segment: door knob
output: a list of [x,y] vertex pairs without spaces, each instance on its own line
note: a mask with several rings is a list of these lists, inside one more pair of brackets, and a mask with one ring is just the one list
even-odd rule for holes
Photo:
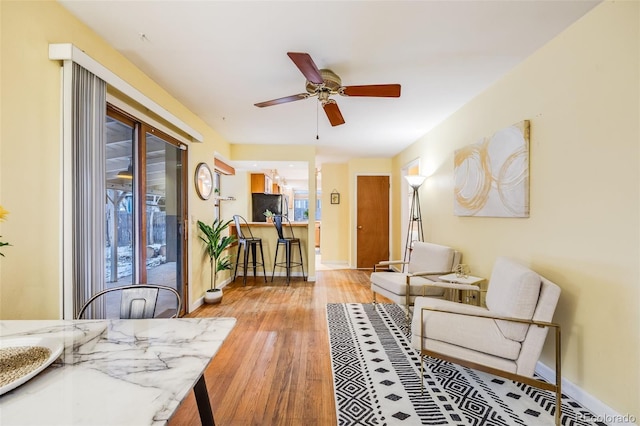
[[359,226],[358,224],[357,229],[362,229],[363,228],[360,224]]

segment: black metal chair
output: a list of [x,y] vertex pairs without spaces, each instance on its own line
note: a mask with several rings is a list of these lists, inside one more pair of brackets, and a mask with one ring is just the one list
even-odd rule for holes
[[[233,218],[236,228],[238,248],[236,258],[236,264],[234,274],[234,282],[236,278],[240,261],[240,253],[243,248],[244,252],[244,256],[242,266],[243,270],[243,284],[246,285],[247,269],[249,262],[249,246],[251,250],[253,273],[254,277],[256,277],[257,266],[262,266],[263,270],[264,279],[266,283],[266,273],[263,252],[262,239],[258,237],[254,237],[252,233],[249,225],[243,217],[239,215],[234,215]],[[261,263],[257,261],[257,251],[258,247],[260,251]]]
[[161,290],[170,292],[174,294],[176,298],[176,312],[170,318],[175,318],[179,316],[182,305],[180,294],[174,288],[166,286],[151,284],[133,284],[108,288],[97,293],[90,297],[80,309],[76,318],[80,320],[88,308],[95,300],[108,293],[117,292],[121,292],[120,312],[119,319],[139,319],[154,318],[159,291]]
[[[166,286],[150,284],[136,284],[113,287],[103,290],[90,297],[88,301],[81,307],[76,319],[81,319],[88,307],[97,299],[109,293],[121,291],[120,319],[148,319],[154,317],[159,291],[170,291],[176,298],[176,312],[171,318],[177,318],[181,311],[182,304],[180,295],[174,288]],[[215,426],[215,423],[205,380],[204,374],[202,374],[194,385],[193,389],[202,425],[211,426]]]
[[[295,267],[301,267],[304,281],[307,280],[304,269],[303,258],[300,239],[295,237],[291,224],[287,216],[281,215],[273,215],[273,222],[278,235],[278,240],[276,248],[276,252],[274,258],[274,264],[271,281],[273,281],[276,267],[286,268],[287,285],[290,283],[291,269]],[[285,260],[278,262],[278,250],[281,245],[284,245],[285,249]],[[292,246],[298,245],[299,257],[300,261],[293,261]],[[286,223],[286,237],[285,234],[283,223]]]

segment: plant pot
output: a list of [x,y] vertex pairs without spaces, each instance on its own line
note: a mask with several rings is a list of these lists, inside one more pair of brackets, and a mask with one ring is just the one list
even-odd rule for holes
[[210,289],[205,292],[204,298],[204,302],[208,304],[215,304],[220,303],[222,299],[223,293],[221,289]]

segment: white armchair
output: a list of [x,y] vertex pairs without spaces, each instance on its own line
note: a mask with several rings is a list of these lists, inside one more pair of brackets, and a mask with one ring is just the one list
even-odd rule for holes
[[[438,358],[554,392],[556,396],[556,424],[560,422],[561,402],[560,326],[551,322],[560,294],[560,287],[522,265],[502,256],[496,260],[491,276],[486,297],[486,307],[462,304],[426,297],[417,297],[411,328],[413,346],[420,351],[421,357],[428,356]],[[549,327],[555,331],[555,357],[556,379],[554,384],[533,378],[535,367],[541,353]]]
[[[461,253],[450,247],[431,243],[415,241],[413,247],[409,262],[397,261],[384,261],[374,265],[374,272],[370,275],[371,288],[373,295],[373,302],[376,303],[376,294],[380,294],[388,298],[397,304],[406,306],[408,319],[410,308],[413,304],[416,297],[425,296],[442,298],[445,294],[445,286],[435,286],[433,281],[429,280],[427,276],[448,274],[454,270],[461,260]],[[407,264],[407,272],[377,271],[383,267],[387,269],[392,265],[404,265]],[[465,289],[458,285],[455,289]]]

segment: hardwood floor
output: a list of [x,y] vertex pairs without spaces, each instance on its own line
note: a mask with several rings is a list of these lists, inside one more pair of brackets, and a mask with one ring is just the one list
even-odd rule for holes
[[[347,270],[317,271],[317,281],[313,283],[296,278],[288,287],[283,279],[265,283],[260,279],[248,278],[246,288],[240,279],[225,288],[222,304],[202,307],[188,316],[192,317],[237,317],[237,324],[205,372],[205,378],[217,426],[276,425],[335,425],[336,419],[326,317],[326,303],[370,303],[372,299],[369,281],[369,271]],[[199,425],[200,421],[194,397],[192,392],[179,408],[169,423],[170,426]]]

